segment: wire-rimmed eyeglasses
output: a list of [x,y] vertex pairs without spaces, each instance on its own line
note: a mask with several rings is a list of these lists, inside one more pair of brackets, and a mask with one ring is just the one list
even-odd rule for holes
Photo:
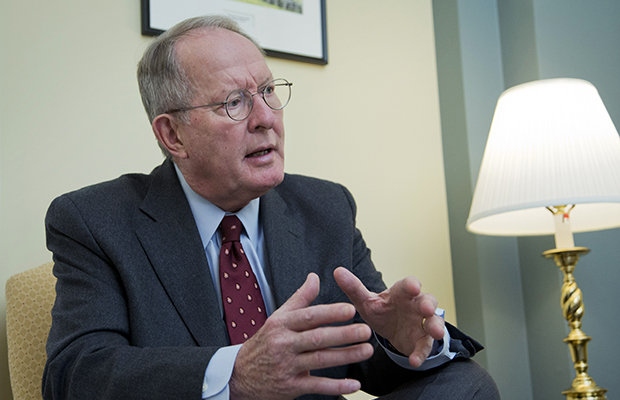
[[164,113],[171,113],[187,111],[199,108],[224,105],[228,116],[235,121],[241,121],[247,118],[251,113],[253,106],[253,97],[259,93],[267,105],[274,110],[279,110],[284,108],[290,101],[292,83],[281,77],[270,82],[255,93],[251,93],[248,89],[237,89],[229,94],[224,102],[219,102],[210,104],[191,107],[181,108],[170,110]]

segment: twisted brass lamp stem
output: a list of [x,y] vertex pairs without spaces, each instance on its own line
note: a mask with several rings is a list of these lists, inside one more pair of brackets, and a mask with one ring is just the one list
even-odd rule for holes
[[563,340],[568,344],[576,373],[571,388],[562,392],[568,400],[577,399],[585,399],[589,400],[600,399],[607,399],[605,395],[607,389],[598,387],[592,378],[587,373],[588,366],[587,343],[592,339],[581,330],[581,322],[584,312],[584,306],[582,294],[576,283],[573,272],[581,254],[587,254],[589,249],[582,247],[575,247],[570,249],[558,249],[546,251],[542,254],[548,258],[553,258],[556,264],[563,271],[564,279],[561,295],[561,305],[564,316],[568,323],[571,330],[568,337]]

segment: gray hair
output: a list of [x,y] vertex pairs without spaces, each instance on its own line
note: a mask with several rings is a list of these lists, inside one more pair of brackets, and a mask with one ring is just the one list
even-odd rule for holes
[[[226,29],[244,36],[252,42],[263,55],[266,54],[256,41],[244,32],[235,21],[227,17],[211,15],[192,18],[180,22],[156,38],[147,48],[142,58],[138,64],[137,77],[142,101],[150,122],[152,123],[155,117],[169,110],[181,108],[190,107],[190,102],[195,96],[197,90],[186,74],[182,66],[176,58],[175,46],[178,41],[185,37],[193,30],[205,28],[217,28]],[[189,115],[185,112],[180,112],[178,118],[181,123],[189,124]],[[170,153],[159,143],[160,148],[166,157],[171,158]]]

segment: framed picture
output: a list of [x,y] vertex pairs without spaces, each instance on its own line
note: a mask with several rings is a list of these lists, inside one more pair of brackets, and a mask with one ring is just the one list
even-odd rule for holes
[[157,36],[184,19],[200,15],[213,14],[224,15],[236,21],[244,31],[254,38],[265,50],[268,56],[322,65],[327,64],[327,42],[325,0],[141,0],[142,14],[142,31],[144,35]]

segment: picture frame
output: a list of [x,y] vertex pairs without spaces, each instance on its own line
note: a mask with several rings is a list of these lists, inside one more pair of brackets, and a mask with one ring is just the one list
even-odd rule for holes
[[327,52],[327,38],[325,0],[141,0],[142,35],[157,36],[177,23],[185,19],[196,16],[210,14],[224,15],[236,21],[242,29],[257,41],[265,51],[268,56],[321,65],[326,65],[328,61]]

